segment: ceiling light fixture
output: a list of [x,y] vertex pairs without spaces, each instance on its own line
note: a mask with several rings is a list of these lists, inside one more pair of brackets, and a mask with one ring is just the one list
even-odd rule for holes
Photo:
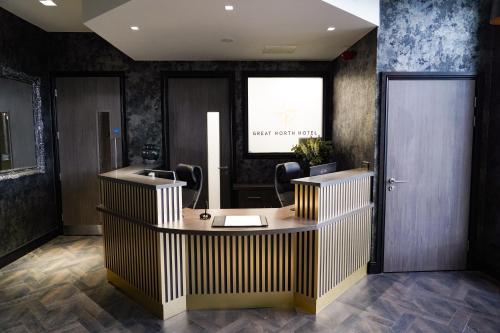
[[140,30],[139,29],[139,27],[137,26],[130,26],[130,29],[136,31]]
[[50,0],[39,0],[39,2],[45,6],[57,6],[57,5],[54,1]]
[[226,11],[232,11],[234,10],[234,6],[232,5],[225,5],[225,7],[224,7]]
[[336,28],[332,26],[331,26],[327,28],[327,31],[334,31]]

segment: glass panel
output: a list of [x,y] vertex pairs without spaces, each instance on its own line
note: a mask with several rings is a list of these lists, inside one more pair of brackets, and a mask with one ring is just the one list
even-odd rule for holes
[[0,111],[8,114],[10,149],[11,168],[16,169],[36,166],[35,143],[35,136],[34,119],[32,98],[33,96],[33,88],[31,84],[12,79],[0,78]]
[[111,140],[110,129],[110,112],[97,112],[98,132],[98,139],[98,153],[99,173],[103,173],[112,170]]
[[97,144],[99,173],[102,173],[117,169],[122,167],[121,144],[121,127],[113,127],[113,123],[115,126],[120,121],[111,111],[97,111]]
[[10,141],[10,133],[9,116],[7,112],[0,112],[0,170],[8,170],[12,168],[11,144]]
[[208,170],[208,189],[209,209],[220,209],[220,168],[219,170],[220,162],[220,127],[219,112],[207,112],[207,147],[208,157],[207,155],[208,163],[207,162]]

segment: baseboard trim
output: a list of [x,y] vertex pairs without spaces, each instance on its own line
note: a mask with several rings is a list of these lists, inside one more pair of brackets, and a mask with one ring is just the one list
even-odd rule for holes
[[375,262],[369,262],[367,271],[368,275],[374,274],[378,274],[382,273],[382,268],[380,264],[381,263]]
[[99,236],[103,234],[102,227],[102,225],[64,225],[63,229],[63,233],[64,235],[75,236]]
[[2,268],[22,257],[32,251],[51,240],[61,234],[60,229],[56,228],[48,233],[27,243],[13,251],[1,257],[0,258],[0,268]]
[[264,308],[268,307],[277,308],[293,309],[294,305],[294,293],[291,291],[285,291],[283,292],[262,292],[236,293],[188,295],[186,301],[188,310],[215,309],[256,308]]

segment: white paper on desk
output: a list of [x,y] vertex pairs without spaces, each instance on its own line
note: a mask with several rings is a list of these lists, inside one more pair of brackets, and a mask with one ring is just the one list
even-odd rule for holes
[[262,225],[260,216],[256,215],[257,216],[226,216],[224,225],[230,227],[237,227],[256,226],[260,226]]

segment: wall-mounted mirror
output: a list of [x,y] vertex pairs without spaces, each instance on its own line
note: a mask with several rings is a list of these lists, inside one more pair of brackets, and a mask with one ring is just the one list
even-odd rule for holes
[[26,174],[44,172],[41,113],[40,88],[39,80],[20,73],[4,69],[0,69],[0,179],[13,178]]
[[0,112],[0,171],[8,170],[13,168],[12,155],[11,151],[12,151],[11,145],[10,132],[10,121],[8,112]]

